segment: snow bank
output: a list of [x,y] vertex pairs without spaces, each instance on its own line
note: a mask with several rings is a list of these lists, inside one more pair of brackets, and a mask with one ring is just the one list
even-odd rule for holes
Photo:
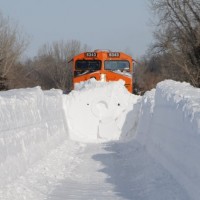
[[57,90],[53,90],[44,92],[39,88],[14,90],[0,93],[0,188],[15,179],[21,175],[37,161],[45,157],[53,149],[60,145],[69,135],[71,139],[80,141],[91,142],[114,140],[120,139],[127,140],[134,138],[143,145],[155,160],[161,163],[188,192],[191,197],[195,200],[199,199],[200,193],[200,172],[199,168],[200,164],[200,89],[196,89],[186,83],[181,83],[169,80],[159,83],[155,89],[147,93],[142,97],[136,96],[131,94],[125,89],[123,81],[103,83],[93,80],[76,85],[76,90],[67,95],[62,95],[61,91]]
[[65,97],[65,101],[64,106],[69,128],[70,138],[74,140],[89,142],[93,142],[109,140],[116,140],[120,138],[121,133],[126,134],[130,132],[135,126],[132,119],[133,119],[136,113],[132,113],[134,104],[138,101],[139,97],[128,92],[124,85],[124,81],[112,82],[100,82],[92,79],[88,81],[80,83],[75,86],[75,90]]
[[156,90],[146,93],[142,99],[140,117],[137,129],[137,140],[144,145],[154,158],[162,164],[186,189],[192,198],[193,199],[199,199],[200,193],[199,187],[200,185],[200,158],[199,154],[200,150],[200,89],[194,88],[186,83],[181,83],[169,80],[157,84]]
[[57,90],[46,91],[44,92],[38,87],[30,89],[26,89],[12,90],[0,93],[0,187],[20,176],[33,164],[44,157],[53,149],[63,142],[63,140],[67,138],[67,129],[65,122],[62,106],[62,95],[61,91]]

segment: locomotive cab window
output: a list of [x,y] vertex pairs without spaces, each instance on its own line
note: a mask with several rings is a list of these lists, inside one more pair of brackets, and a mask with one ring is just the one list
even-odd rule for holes
[[84,74],[89,73],[100,70],[101,68],[101,61],[99,60],[77,60],[75,66],[75,70],[74,74],[75,76],[79,76]]
[[94,70],[94,71],[102,69],[101,68],[101,61],[99,60],[78,60],[76,63],[75,70],[81,70],[79,71],[86,70]]
[[116,70],[125,71],[129,72],[130,70],[130,64],[129,62],[124,60],[125,61],[121,60],[106,60],[104,64],[105,68],[105,70],[118,71]]

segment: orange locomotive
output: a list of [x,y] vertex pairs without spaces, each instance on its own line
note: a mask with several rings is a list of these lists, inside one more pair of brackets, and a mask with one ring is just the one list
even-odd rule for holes
[[69,61],[69,65],[72,65],[72,67],[74,74],[73,83],[79,83],[79,82],[88,80],[92,78],[95,78],[96,80],[103,81],[116,81],[121,79],[125,81],[125,86],[131,94],[133,90],[132,85],[133,62],[133,61],[132,57],[122,52],[113,52],[106,50],[96,50],[92,52],[85,52],[78,55],[74,56],[72,60]]

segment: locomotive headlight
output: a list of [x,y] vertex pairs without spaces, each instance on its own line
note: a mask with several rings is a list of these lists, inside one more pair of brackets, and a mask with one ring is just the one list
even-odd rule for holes
[[106,74],[101,74],[100,77],[100,81],[102,82],[106,82]]

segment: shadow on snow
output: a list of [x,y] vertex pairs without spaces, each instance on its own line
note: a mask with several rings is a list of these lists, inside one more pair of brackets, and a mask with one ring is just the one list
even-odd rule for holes
[[104,148],[107,152],[104,154],[97,154],[92,157],[95,161],[100,161],[105,167],[99,171],[108,175],[106,181],[114,186],[116,195],[123,199],[138,200],[174,200],[172,199],[181,200],[186,200],[190,199],[185,191],[162,166],[155,162],[141,145],[137,141],[133,141],[128,143],[110,143],[106,144]]

